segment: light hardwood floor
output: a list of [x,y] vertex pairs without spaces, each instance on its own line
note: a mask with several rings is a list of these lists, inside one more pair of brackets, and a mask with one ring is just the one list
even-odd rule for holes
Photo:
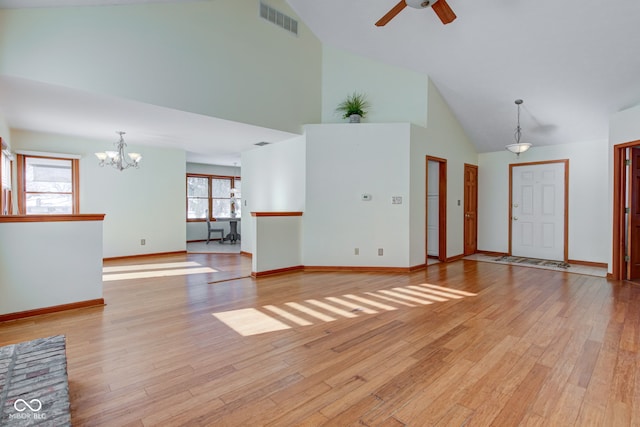
[[464,260],[448,264],[437,264],[411,274],[353,273],[295,273],[270,277],[231,279],[249,274],[250,259],[237,255],[190,254],[106,263],[105,307],[79,310],[0,324],[0,346],[55,334],[66,334],[72,417],[75,426],[240,426],[349,425],[390,426],[410,425],[479,426],[640,426],[640,286],[597,277]]

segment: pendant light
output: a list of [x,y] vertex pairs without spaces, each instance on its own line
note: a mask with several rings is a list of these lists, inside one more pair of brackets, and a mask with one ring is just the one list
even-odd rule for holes
[[507,150],[513,153],[518,157],[522,153],[526,152],[532,145],[531,143],[521,142],[521,138],[520,115],[520,107],[523,102],[523,99],[516,99],[515,103],[517,106],[517,125],[516,130],[514,135],[516,142],[505,147]]

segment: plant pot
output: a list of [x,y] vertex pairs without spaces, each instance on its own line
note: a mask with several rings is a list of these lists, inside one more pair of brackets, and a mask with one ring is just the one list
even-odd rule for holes
[[349,116],[349,123],[360,123],[362,116],[358,114],[353,114]]

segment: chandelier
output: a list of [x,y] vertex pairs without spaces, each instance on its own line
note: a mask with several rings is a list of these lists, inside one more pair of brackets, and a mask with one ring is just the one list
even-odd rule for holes
[[238,169],[237,164],[237,162],[234,162],[234,170],[233,168],[234,173],[233,177],[234,187],[233,186],[230,190],[230,192],[237,196],[240,196],[240,191],[239,189],[235,187],[236,180],[240,178],[239,173],[237,177],[235,174],[236,169]]
[[517,125],[515,133],[515,138],[516,142],[505,147],[507,150],[513,153],[518,157],[522,153],[528,150],[532,145],[531,143],[520,142],[521,135],[520,118],[520,106],[523,102],[523,99],[518,99],[514,101],[517,106]]
[[236,217],[238,210],[238,200],[241,196],[240,193],[240,189],[236,187],[237,180],[241,177],[239,172],[237,177],[235,173],[238,163],[234,162],[234,166],[233,173],[234,171],[233,180],[234,186],[230,190],[231,196],[230,200],[231,204],[231,217]]
[[124,141],[123,136],[127,132],[119,131],[115,132],[120,136],[119,141],[114,143],[116,150],[112,151],[99,152],[95,154],[99,160],[99,165],[103,167],[107,165],[111,166],[121,171],[133,167],[138,168],[142,157],[140,153],[130,153],[125,157],[125,148],[127,145]]

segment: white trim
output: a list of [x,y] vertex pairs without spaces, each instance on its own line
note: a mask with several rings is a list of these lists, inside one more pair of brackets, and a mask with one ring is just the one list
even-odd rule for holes
[[8,158],[9,160],[13,161],[14,159],[13,154],[7,149],[3,149],[2,152],[2,154]]
[[73,154],[58,153],[42,152],[34,151],[20,150],[16,150],[15,153],[16,154],[31,156],[50,157],[56,158],[71,159],[81,159],[83,155]]

